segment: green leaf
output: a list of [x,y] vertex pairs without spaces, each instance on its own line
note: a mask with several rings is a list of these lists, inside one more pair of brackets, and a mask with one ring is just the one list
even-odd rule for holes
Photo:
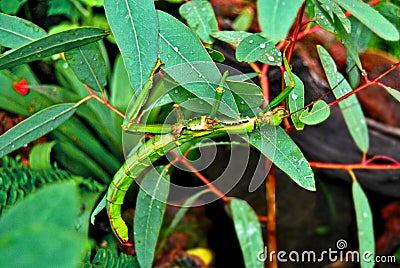
[[[30,195],[7,211],[0,219],[0,238],[2,242],[0,245],[0,267],[43,267],[45,264],[52,267],[73,267],[78,263],[81,258],[81,254],[85,246],[86,239],[77,233],[75,229],[75,220],[79,212],[79,206],[77,194],[77,189],[74,183],[69,182],[67,183],[59,183],[47,186]],[[41,241],[33,246],[31,241]]]
[[213,60],[219,62],[223,62],[225,61],[225,57],[224,54],[217,50],[215,50],[211,48],[206,47],[207,51],[212,59]]
[[19,148],[52,131],[74,114],[76,110],[75,104],[71,103],[66,103],[52,106],[37,113],[26,119],[12,128],[2,135],[0,137],[0,157],[1,157]]
[[136,209],[134,219],[134,235],[137,257],[141,267],[144,268],[151,268],[153,262],[156,245],[162,223],[169,191],[169,175],[167,174],[168,170],[166,166],[161,166],[151,169],[145,176],[141,182],[136,204]]
[[389,87],[385,87],[385,90],[391,95],[398,101],[400,102],[400,93],[399,91]]
[[246,201],[236,198],[232,198],[229,204],[233,219],[235,229],[239,242],[244,259],[245,266],[249,268],[264,267],[264,263],[257,258],[259,252],[263,251],[264,247],[261,230],[261,227],[256,214]]
[[241,43],[238,46],[236,52],[236,57],[238,61],[252,62],[259,61],[267,64],[274,65],[281,65],[282,59],[282,55],[280,51],[276,48],[273,42],[259,34],[253,34],[243,39]]
[[333,23],[339,35],[342,40],[342,43],[345,45],[347,54],[351,57],[357,66],[360,70],[363,70],[359,55],[358,49],[354,41],[350,35],[348,34],[340,21],[336,19],[336,15],[334,15],[335,18]]
[[355,17],[359,20],[372,31],[382,38],[391,41],[399,41],[399,33],[397,29],[389,21],[373,8],[361,1],[357,0],[333,0],[338,4],[351,13]]
[[315,125],[320,123],[324,121],[328,118],[330,114],[330,110],[329,107],[326,102],[322,100],[317,100],[319,101],[315,102],[311,110],[312,111],[304,110],[301,114],[299,118],[300,119],[302,123],[309,125]]
[[213,8],[210,3],[206,0],[194,0],[187,2],[180,7],[179,10],[180,15],[186,20],[188,24],[200,38],[200,39],[206,43],[211,44],[214,42],[214,38],[210,37],[210,33],[218,30],[218,26],[216,18],[214,12]]
[[7,0],[0,0],[0,10],[5,13],[12,15],[16,15],[19,10],[27,1],[28,0],[11,0],[13,1]]
[[[295,86],[290,94],[289,92],[288,99],[289,109],[290,113],[292,113],[304,107],[304,85],[301,79],[296,75],[292,73],[294,79],[295,85]],[[291,115],[291,118],[296,129],[301,131],[304,127],[304,123],[299,119],[301,113],[300,111]],[[290,80],[288,75],[286,71],[285,74],[285,81],[286,85],[290,84]]]
[[297,146],[281,127],[276,127],[268,125],[254,131],[247,136],[241,136],[268,158],[279,168],[283,171],[295,182],[302,187],[308,190],[315,191],[315,186],[314,175],[312,169],[300,150]]
[[[110,174],[114,174],[118,170],[122,163],[112,154],[111,154],[100,140],[93,138],[93,133],[77,118],[71,118],[65,122],[58,127],[56,131],[59,131],[81,150],[86,153],[101,166]],[[102,124],[103,128],[106,124]]]
[[[362,152],[368,152],[369,142],[368,131],[365,118],[362,111],[361,107],[355,95],[351,95],[351,96],[338,103],[341,110],[345,120],[347,126],[354,141],[357,146]],[[349,84],[344,78],[337,70],[336,64],[332,58],[326,50],[322,46],[318,46],[317,48],[325,72],[328,79],[329,84],[332,89],[333,87],[333,92],[336,98],[339,98],[352,91],[352,90]]]
[[116,58],[114,65],[110,88],[110,103],[120,111],[125,111],[127,108],[133,96],[133,89],[129,83],[129,79],[128,74],[124,66],[122,56],[119,54]]
[[253,108],[259,107],[263,102],[262,89],[257,85],[253,83],[238,81],[231,81],[227,80],[226,83],[230,91],[232,91],[234,97],[240,112],[242,113],[249,110]]
[[105,86],[107,82],[107,70],[105,61],[102,55],[100,47],[98,43],[94,43],[79,47],[66,52],[65,56],[69,65],[76,75],[83,83],[88,85],[92,90],[99,92],[103,92]]
[[38,39],[16,49],[4,54],[0,58],[0,69],[8,68],[50,56],[54,54],[62,52],[97,41],[103,38],[107,35],[102,29],[86,27],[84,28],[78,28],[54,34]]
[[257,6],[259,23],[261,27],[263,33],[262,34],[267,37],[275,43],[285,38],[296,17],[297,13],[303,2],[302,0],[293,0],[289,2],[285,0],[257,0]]
[[[212,106],[215,93],[215,89],[220,83],[221,75],[217,67],[201,43],[191,30],[182,23],[170,15],[158,10],[158,15],[160,27],[160,38],[159,42],[160,60],[164,63],[163,70],[179,84],[185,87],[188,91]],[[234,98],[230,92],[225,92],[222,98],[222,103],[227,105],[221,105],[220,112],[231,117],[238,118],[238,110]],[[173,87],[172,92],[176,89]],[[176,33],[180,33],[178,36]]]
[[251,33],[242,31],[217,31],[219,32],[215,32],[211,33],[211,36],[221,41],[228,43],[232,45],[237,46],[242,42],[242,40],[251,35],[253,35]]
[[98,180],[107,184],[109,183],[111,179],[109,174],[87,154],[82,151],[65,136],[61,136],[60,132],[57,130],[53,132],[52,131],[51,136],[56,137],[58,141],[54,148],[54,157],[57,162],[64,166],[70,171],[75,174],[86,174],[84,175],[97,178]]
[[153,1],[131,0],[105,0],[104,4],[106,15],[112,31],[122,55],[130,80],[132,86],[135,92],[140,92],[143,85],[149,78],[157,60],[158,42],[158,21]]
[[46,36],[46,32],[38,26],[26,20],[16,17],[0,13],[0,45],[5,47],[12,48],[16,48],[26,44],[36,39]]
[[[331,32],[335,33],[336,31],[334,26],[332,23],[333,20],[338,19],[347,33],[351,33],[351,25],[349,20],[345,15],[342,10],[336,3],[329,0],[317,0],[321,3],[317,5],[316,4],[316,9],[315,16],[317,19],[317,23],[319,24],[325,29]],[[328,15],[329,19],[325,16]],[[334,13],[336,17],[333,15]],[[323,11],[320,10],[322,9]]]
[[50,160],[50,153],[53,147],[56,143],[56,142],[52,141],[54,142],[41,143],[34,146],[29,154],[29,161],[31,169],[36,170],[42,170],[51,169],[52,167]]
[[250,9],[243,9],[238,15],[235,19],[232,24],[233,29],[237,31],[247,31],[250,27],[253,20],[254,14],[253,15],[254,12]]
[[[372,214],[367,197],[366,196],[358,182],[353,179],[352,190],[354,206],[356,214],[357,227],[358,231],[359,251],[362,256],[360,263],[362,268],[374,267],[375,251],[375,247],[374,232]],[[366,255],[368,259],[365,258]]]

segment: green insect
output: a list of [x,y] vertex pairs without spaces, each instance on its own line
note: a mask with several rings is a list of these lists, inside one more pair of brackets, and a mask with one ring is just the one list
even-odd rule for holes
[[[92,214],[90,222],[94,223],[94,217],[105,207],[106,207],[111,227],[115,235],[120,243],[125,246],[130,246],[128,228],[121,216],[121,209],[126,193],[134,181],[147,167],[173,149],[187,142],[195,143],[207,138],[213,138],[223,136],[228,134],[241,134],[250,133],[264,125],[268,124],[278,126],[288,114],[284,107],[275,108],[272,112],[268,108],[278,105],[282,99],[287,96],[294,86],[292,83],[275,99],[264,110],[254,117],[246,117],[231,121],[222,121],[215,118],[224,90],[224,84],[227,77],[227,72],[223,75],[220,85],[216,88],[215,100],[211,112],[208,116],[203,116],[192,119],[182,123],[177,123],[172,125],[150,124],[137,124],[126,121],[123,128],[127,133],[144,133],[153,135],[153,137],[140,146],[133,154],[129,155],[124,164],[115,175],[108,189],[106,195],[98,205]],[[136,110],[140,109],[145,101],[144,98],[134,105]],[[138,112],[130,112],[136,116]],[[148,87],[152,85],[149,83]]]

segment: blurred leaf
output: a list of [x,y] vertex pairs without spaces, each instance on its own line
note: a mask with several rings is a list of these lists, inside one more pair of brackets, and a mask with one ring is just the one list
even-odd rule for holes
[[287,35],[290,28],[294,22],[299,9],[304,1],[300,0],[293,0],[289,2],[285,0],[257,0],[258,19],[262,30],[262,34],[267,37],[275,43],[285,38]]
[[74,5],[74,1],[68,0],[48,0],[48,6],[47,14],[48,16],[55,15],[62,15],[67,17],[71,19],[76,18],[80,15],[78,11]]
[[133,96],[134,96],[132,87],[129,83],[129,79],[128,74],[123,63],[123,60],[120,53],[116,58],[114,65],[113,71],[110,88],[110,103],[114,106],[119,110],[124,112],[127,108]]
[[0,0],[0,10],[5,13],[12,15],[16,15],[19,10],[28,0],[11,0],[13,1],[7,0]]
[[[212,105],[215,93],[215,89],[218,85],[221,79],[221,75],[217,67],[201,43],[191,30],[179,21],[170,15],[158,10],[158,16],[160,23],[160,40],[159,44],[160,60],[164,63],[163,70],[179,84],[185,87],[188,91],[209,104]],[[222,103],[227,104],[221,106],[221,113],[238,119],[238,110],[231,92],[225,92],[222,98]],[[167,90],[174,91],[174,88],[168,88]],[[180,33],[178,36],[176,33]]]
[[400,102],[400,93],[399,91],[389,87],[385,87],[385,90],[391,95],[398,101]]
[[301,122],[307,125],[315,125],[320,123],[324,121],[328,118],[330,114],[330,110],[329,107],[326,102],[322,100],[317,100],[319,101],[315,102],[310,112],[308,109],[304,110],[301,114],[299,118]]
[[104,4],[104,0],[82,0],[85,4],[91,7],[102,7]]
[[282,60],[282,55],[280,51],[276,48],[273,42],[259,34],[253,34],[243,39],[241,43],[238,46],[236,52],[236,57],[238,61],[252,62],[259,61],[267,64],[274,65],[280,65]]
[[259,130],[257,129],[247,136],[241,136],[275,164],[279,168],[284,172],[295,182],[302,187],[311,191],[315,191],[315,184],[313,172],[308,162],[303,155],[301,151],[293,141],[281,127],[275,127],[270,125],[266,125]]
[[210,44],[214,43],[214,38],[210,37],[210,33],[218,30],[218,26],[216,18],[214,12],[213,8],[210,3],[206,0],[193,0],[187,2],[180,6],[179,11],[180,15],[186,20],[188,24],[200,38],[204,42]]
[[207,50],[212,59],[213,60],[219,62],[224,62],[225,58],[224,54],[217,50],[215,50],[211,48],[206,47]]
[[134,217],[134,237],[137,256],[139,263],[142,268],[151,268],[153,262],[156,245],[162,223],[169,191],[169,181],[168,168],[164,166],[159,166],[149,171],[140,183],[140,187],[136,203],[136,209]]
[[[291,92],[288,96],[288,102],[290,114],[304,107],[304,85],[301,79],[296,75],[292,73],[292,74],[294,78],[295,86]],[[304,127],[304,123],[299,119],[301,112],[301,111],[298,112],[291,115],[291,118],[296,129],[297,130],[302,130]],[[290,80],[286,71],[284,75],[286,85],[290,84]]]
[[15,48],[19,47],[36,39],[46,36],[46,33],[43,29],[29,21],[16,17],[0,13],[0,45],[6,47],[11,48]]
[[73,174],[85,174],[85,176],[95,177],[100,181],[108,184],[111,179],[109,174],[88,155],[81,150],[66,137],[60,132],[57,130],[53,132],[52,131],[51,136],[57,138],[57,143],[54,148],[54,156],[57,162],[63,165],[66,169],[70,170]]
[[382,38],[387,40],[394,41],[399,41],[399,33],[397,29],[384,17],[378,12],[374,9],[365,3],[361,1],[357,0],[333,0],[338,4],[348,11],[355,17],[359,20],[372,31]]
[[237,31],[246,31],[250,28],[254,15],[252,10],[247,8],[248,9],[243,9],[235,19],[232,24],[233,29]]
[[[374,267],[375,253],[375,244],[373,222],[372,214],[368,200],[366,196],[358,182],[354,178],[352,188],[353,199],[356,216],[357,225],[358,233],[359,251],[362,256],[360,263],[362,268]],[[365,258],[367,255],[368,259]]]
[[261,227],[256,214],[246,201],[236,198],[232,198],[229,204],[233,219],[235,229],[238,240],[240,245],[244,260],[245,266],[249,268],[264,267],[264,263],[257,258],[257,254],[264,249],[263,239],[262,238]]
[[2,135],[0,137],[0,157],[1,157],[19,148],[52,131],[74,114],[76,110],[75,103],[66,103],[49,107],[31,116],[15,126]]
[[[361,107],[355,95],[352,95],[347,98],[340,102],[339,101],[339,106],[342,112],[347,126],[354,141],[357,146],[362,152],[368,152],[369,142],[368,131],[365,118],[362,111]],[[344,78],[337,70],[336,64],[332,58],[326,50],[322,46],[318,46],[317,48],[325,72],[330,86],[333,90],[334,94],[337,99],[352,91],[352,90],[349,84]]]
[[212,32],[211,35],[212,36],[217,39],[219,40],[235,46],[238,46],[243,40],[244,39],[249,36],[252,35],[251,33],[242,31],[220,31],[216,32]]
[[105,0],[104,5],[108,21],[121,53],[133,88],[137,93],[141,91],[142,87],[149,78],[157,60],[158,42],[158,21],[153,1],[131,0]]
[[85,84],[95,91],[99,92],[103,92],[105,86],[107,82],[107,78],[106,67],[105,61],[101,53],[100,47],[98,43],[94,43],[79,47],[66,52],[65,55],[68,63],[78,78]]
[[107,35],[104,31],[96,28],[79,28],[66,31],[47,36],[36,40],[9,52],[4,54],[0,58],[0,69],[4,69],[50,56],[54,54],[62,52],[90,43],[97,41],[103,38]]
[[[80,235],[76,232],[74,223],[79,211],[79,206],[77,194],[77,189],[74,183],[69,182],[67,183],[59,183],[47,186],[29,195],[23,200],[7,211],[0,219],[0,238],[2,242],[0,245],[0,267],[44,267],[44,265],[55,267],[73,267],[78,264],[85,246],[86,238]],[[40,241],[40,243],[36,243],[32,246],[33,241]]]
[[34,145],[30,153],[29,154],[29,161],[31,169],[36,170],[44,170],[52,168],[52,166],[50,160],[50,153],[53,147],[53,146],[57,143],[53,141],[53,142],[42,143]]
[[25,78],[27,81],[29,86],[34,86],[40,84],[40,81],[36,75],[32,70],[28,64],[22,64],[24,65],[19,65],[12,68],[11,67],[11,72],[16,76],[20,78]]
[[57,130],[63,133],[64,136],[69,138],[70,141],[74,144],[82,151],[86,153],[102,167],[110,174],[114,174],[118,170],[121,165],[120,161],[107,150],[103,143],[96,139],[91,131],[77,118],[71,118],[65,122],[58,127]]

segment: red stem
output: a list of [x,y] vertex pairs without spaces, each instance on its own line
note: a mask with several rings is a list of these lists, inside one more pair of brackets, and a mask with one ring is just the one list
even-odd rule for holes
[[89,91],[90,95],[90,97],[95,99],[109,108],[123,118],[127,117],[126,116],[116,108],[110,104],[107,100],[98,96],[90,87],[85,84],[84,83],[85,88]]
[[[390,68],[380,75],[374,79],[372,80],[368,80],[370,79],[366,78],[367,82],[364,84],[355,89],[339,98],[332,102],[327,105],[331,106],[336,105],[336,104],[352,95],[373,84],[377,84],[378,81],[398,67],[400,66],[400,61],[399,61]],[[380,84],[380,83],[378,84],[379,86]]]
[[218,196],[224,201],[228,203],[231,200],[227,197],[217,188],[203,175],[193,166],[189,163],[185,157],[180,157],[176,154],[173,152],[169,152],[175,157],[175,161],[178,162],[182,163],[184,165],[197,177],[213,192]]

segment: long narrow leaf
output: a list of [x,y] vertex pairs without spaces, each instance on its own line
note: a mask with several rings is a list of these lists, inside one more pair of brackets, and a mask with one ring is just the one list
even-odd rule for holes
[[246,268],[251,268],[264,267],[263,261],[257,260],[258,253],[264,249],[264,246],[262,238],[261,228],[256,214],[246,201],[236,198],[232,198],[230,204],[230,209],[232,213],[234,225],[239,242],[243,255]]
[[104,5],[108,21],[124,60],[125,65],[130,79],[131,84],[135,92],[139,92],[146,81],[148,80],[157,60],[158,42],[158,21],[153,1],[133,0],[105,0]]
[[134,219],[134,238],[138,260],[142,268],[151,268],[153,262],[156,244],[163,219],[163,217],[169,192],[169,175],[166,173],[168,169],[164,166],[160,166],[149,171],[140,184],[140,189],[137,197],[136,208]]
[[296,17],[297,14],[300,7],[303,2],[302,0],[294,0],[290,1],[282,0],[259,0],[257,2],[259,15],[258,16],[259,22],[264,35],[272,40],[272,41],[277,42],[285,38]]
[[106,63],[101,53],[100,47],[98,43],[92,43],[85,46],[76,48],[66,52],[65,55],[68,63],[78,78],[84,83],[94,90],[98,92],[102,92],[107,82],[107,72]]
[[[362,111],[361,107],[355,95],[351,95],[351,96],[344,100],[339,102],[339,106],[343,114],[346,124],[355,143],[359,149],[363,152],[367,152],[369,147],[369,140],[368,131],[365,118]],[[334,88],[333,92],[336,98],[339,98],[352,91],[351,87],[341,74],[337,72],[337,68],[335,62],[326,50],[322,46],[318,46],[317,48],[325,72],[328,79],[329,84],[331,88]]]
[[[367,197],[366,196],[358,182],[355,179],[353,182],[352,189],[353,199],[356,215],[358,234],[359,247],[360,255],[364,257],[361,258],[360,257],[361,268],[374,267],[375,246],[372,214]],[[365,256],[369,256],[369,260],[365,258]]]
[[59,126],[63,122],[73,115],[76,110],[75,104],[71,103],[61,104],[52,106],[41,111],[35,114],[23,121],[0,136],[0,157],[1,157],[21,147],[50,132]]
[[345,9],[352,13],[352,15],[362,22],[366,26],[379,36],[384,39],[392,41],[396,41],[399,40],[399,33],[395,26],[393,25],[384,17],[377,11],[368,5],[363,2],[359,0],[333,0]]
[[[291,113],[295,112],[296,111],[303,107],[304,107],[304,85],[302,81],[297,75],[293,74],[292,74],[294,78],[295,84],[295,86],[290,94],[289,93],[288,99],[289,109]],[[296,129],[301,131],[304,127],[304,123],[300,121],[299,117],[301,113],[302,112],[298,112],[291,115],[291,118],[293,122]],[[285,72],[285,80],[286,84],[289,84],[290,82],[287,72]]]
[[258,129],[254,131],[247,136],[242,136],[246,140],[268,158],[279,168],[283,171],[295,182],[302,187],[308,190],[314,191],[315,187],[314,174],[308,162],[298,147],[281,127],[266,126],[258,130]]
[[205,43],[213,44],[214,40],[210,35],[211,32],[218,30],[218,24],[211,4],[206,0],[194,0],[187,2],[180,7],[179,10],[180,15],[185,18],[188,24],[197,34]]
[[[199,40],[190,29],[181,22],[165,12],[158,11],[158,16],[160,23],[160,40],[159,44],[160,58],[163,63],[164,71],[177,82],[184,87],[191,93],[201,99],[201,102],[206,102],[212,105],[214,101],[215,89],[218,85],[221,79],[221,75],[217,67]],[[222,98],[222,104],[219,111],[230,117],[238,118],[238,109],[233,96],[230,91],[226,90]]]
[[36,25],[26,20],[16,17],[0,13],[0,45],[5,47],[12,48],[16,48],[26,44],[35,40],[36,39],[44,37],[46,33],[43,29]]
[[38,39],[0,56],[0,70],[3,69],[8,68],[43,58],[81,46],[97,41],[107,36],[107,33],[102,30],[97,28],[84,27],[82,28],[78,28],[54,34]]

